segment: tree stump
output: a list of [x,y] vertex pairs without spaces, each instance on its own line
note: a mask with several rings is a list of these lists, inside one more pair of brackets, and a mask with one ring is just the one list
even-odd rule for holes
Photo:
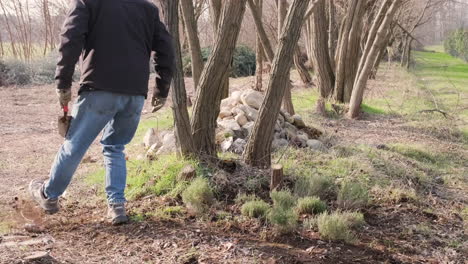
[[274,164],[276,165],[272,165],[271,170],[271,177],[270,190],[273,191],[273,190],[281,188],[282,183],[283,179],[283,169],[282,165],[278,164]]
[[188,165],[180,172],[177,178],[178,181],[187,181],[192,179],[196,177],[196,172],[195,168],[192,167],[194,166]]

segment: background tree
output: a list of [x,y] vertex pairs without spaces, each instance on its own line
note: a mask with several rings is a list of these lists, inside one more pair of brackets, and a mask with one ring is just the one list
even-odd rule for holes
[[193,118],[191,124],[195,147],[201,156],[217,157],[215,139],[216,122],[219,112],[220,104],[224,90],[222,85],[229,75],[229,66],[231,62],[244,14],[246,0],[229,0],[223,2],[223,6],[218,25],[217,35],[213,49],[201,76],[200,83],[195,104],[193,108]]
[[265,98],[259,111],[259,114],[251,134],[249,138],[247,146],[244,152],[244,160],[247,164],[259,167],[267,167],[271,165],[271,144],[273,136],[274,127],[279,114],[281,102],[289,81],[289,73],[292,62],[294,52],[299,39],[305,13],[310,1],[302,0],[294,0],[289,10],[285,25],[282,32],[276,54],[272,64],[272,68]]
[[192,156],[196,153],[195,152],[191,131],[189,114],[187,108],[187,98],[182,67],[182,59],[180,47],[179,32],[179,21],[178,14],[179,0],[163,0],[165,9],[164,11],[165,15],[165,22],[174,40],[176,69],[172,83],[172,105],[175,127],[175,134],[181,154],[187,157]]
[[186,35],[187,35],[189,47],[190,48],[191,60],[192,75],[195,89],[198,87],[199,81],[204,65],[202,56],[200,43],[198,35],[198,30],[197,21],[195,16],[193,3],[192,0],[181,0],[181,6],[184,22]]

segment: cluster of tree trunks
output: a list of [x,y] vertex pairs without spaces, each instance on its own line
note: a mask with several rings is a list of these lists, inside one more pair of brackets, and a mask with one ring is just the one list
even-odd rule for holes
[[391,25],[402,0],[382,0],[379,8],[375,8],[376,2],[361,0],[351,0],[344,3],[344,8],[337,9],[335,0],[294,0],[289,7],[289,2],[280,0],[276,1],[278,12],[278,42],[275,52],[262,22],[263,0],[209,0],[214,36],[213,48],[207,62],[203,63],[197,29],[197,18],[192,0],[162,0],[169,28],[174,37],[177,48],[177,68],[182,68],[177,12],[179,4],[183,17],[184,27],[192,60],[192,71],[197,93],[191,120],[188,114],[182,71],[178,71],[174,79],[173,106],[177,139],[182,155],[193,156],[206,160],[215,160],[217,156],[215,133],[221,100],[228,95],[230,66],[247,4],[251,12],[256,28],[257,75],[253,89],[262,90],[264,60],[271,64],[265,97],[246,147],[243,158],[246,163],[258,167],[268,167],[271,163],[271,145],[274,127],[281,108],[294,115],[291,93],[290,70],[294,63],[302,81],[308,85],[313,81],[301,58],[300,50],[297,44],[304,24],[306,50],[311,61],[316,75],[316,84],[321,94],[316,108],[323,113],[325,101],[331,98],[338,102],[349,103],[349,116],[353,118],[359,116],[359,111],[367,81],[374,72],[390,39]]

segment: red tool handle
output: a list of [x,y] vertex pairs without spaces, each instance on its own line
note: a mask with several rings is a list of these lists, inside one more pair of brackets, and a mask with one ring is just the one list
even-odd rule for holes
[[64,112],[68,112],[69,111],[68,106],[67,104],[67,106],[63,106],[63,110]]

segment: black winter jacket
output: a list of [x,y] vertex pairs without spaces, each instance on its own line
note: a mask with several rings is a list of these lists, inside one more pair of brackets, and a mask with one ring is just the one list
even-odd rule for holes
[[72,78],[76,64],[81,58],[81,69],[80,90],[99,90],[132,95],[142,95],[147,96],[149,75],[149,63],[152,51],[156,52],[154,62],[156,71],[160,77],[156,79],[156,93],[163,98],[167,97],[174,70],[174,50],[172,38],[160,20],[158,8],[148,0],[71,0],[71,7],[62,29],[59,51],[60,56],[57,66],[56,75],[57,89],[70,89],[72,82]]

